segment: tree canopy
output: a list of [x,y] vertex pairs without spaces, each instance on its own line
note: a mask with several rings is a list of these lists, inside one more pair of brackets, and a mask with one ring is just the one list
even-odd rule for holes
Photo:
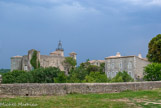
[[149,48],[148,52],[147,57],[150,62],[154,62],[161,63],[161,34],[158,34],[156,37],[152,38],[152,39],[149,43],[148,49]]

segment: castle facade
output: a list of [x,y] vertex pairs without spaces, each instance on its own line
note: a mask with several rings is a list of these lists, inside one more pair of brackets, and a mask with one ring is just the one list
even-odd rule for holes
[[[56,51],[50,53],[50,55],[40,55],[40,51],[36,51],[36,50],[33,49],[28,51],[28,55],[21,56],[17,56],[11,57],[11,71],[16,70],[21,70],[28,71],[33,70],[33,68],[30,62],[32,58],[32,56],[34,52],[35,51],[37,52],[37,58],[40,64],[40,66],[45,68],[46,67],[57,67],[62,71],[68,72],[66,71],[66,67],[64,63],[65,58],[64,55],[64,48],[63,50],[61,41],[59,41],[58,48],[57,47]],[[75,59],[76,59],[76,55],[78,55],[74,52],[73,52],[69,54],[69,56]]]

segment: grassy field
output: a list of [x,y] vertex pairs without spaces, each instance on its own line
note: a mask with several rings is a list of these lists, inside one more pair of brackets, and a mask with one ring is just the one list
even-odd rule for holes
[[71,94],[63,96],[50,96],[30,97],[8,97],[0,96],[0,108],[23,108],[21,107],[30,108],[161,108],[161,89],[155,89],[157,90],[145,91],[136,91],[138,92],[131,91],[127,91],[119,93],[103,94]]

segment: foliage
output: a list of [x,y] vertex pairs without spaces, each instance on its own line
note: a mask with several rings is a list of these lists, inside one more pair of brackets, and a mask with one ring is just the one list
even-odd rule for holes
[[83,82],[94,83],[108,82],[108,79],[106,75],[104,74],[99,73],[101,72],[91,72],[90,74],[86,76]]
[[105,63],[101,63],[100,66],[100,71],[102,74],[105,73]]
[[77,67],[73,70],[70,72],[72,74],[69,74],[68,81],[68,82],[73,83],[78,83],[82,82],[85,78],[86,74],[87,76],[88,74],[87,70],[83,68],[80,66],[78,67]]
[[60,69],[54,67],[51,67],[47,68],[39,68],[32,71],[28,71],[28,72],[25,71],[15,70],[11,72],[6,73],[2,75],[2,83],[54,83],[54,78],[58,77],[58,74],[61,73]]
[[65,58],[64,62],[67,68],[68,72],[72,70],[70,69],[74,69],[74,68],[77,64],[76,60],[74,58],[70,57],[65,57]]
[[113,78],[112,78],[110,82],[130,82],[134,81],[132,77],[131,79],[131,76],[125,71],[121,72],[118,72],[116,76]]
[[152,39],[149,43],[148,49],[149,48],[147,56],[148,60],[152,62],[156,62],[161,63],[161,34],[158,34],[156,37],[152,38]]
[[90,65],[89,61],[91,60],[87,59],[86,62],[80,64],[80,68],[81,67],[85,69],[88,69],[86,68]]
[[24,71],[14,70],[14,71],[3,74],[2,77],[3,81],[2,79],[2,83],[28,83],[33,82],[33,78],[31,74],[31,73]]
[[67,82],[67,78],[68,78],[65,74],[64,72],[60,72],[59,74],[58,72],[58,76],[54,78],[54,83],[66,83]]
[[161,79],[161,64],[157,63],[153,63],[148,65],[144,68],[144,79],[148,81],[160,81]]
[[34,69],[40,68],[40,63],[37,57],[37,51],[34,51],[31,59],[30,62]]
[[87,67],[87,71],[90,73],[91,72],[98,72],[100,68],[98,66],[94,65],[90,65]]
[[54,83],[54,78],[56,78],[61,71],[59,71],[61,70],[55,67],[49,67],[47,68],[42,68],[36,69],[32,71],[31,72],[32,75],[34,80],[33,82],[36,83]]

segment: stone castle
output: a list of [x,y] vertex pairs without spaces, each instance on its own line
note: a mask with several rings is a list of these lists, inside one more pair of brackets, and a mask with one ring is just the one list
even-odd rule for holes
[[[40,55],[40,51],[37,51],[37,55],[37,57],[40,63],[40,66],[45,68],[46,67],[57,67],[62,71],[63,71],[67,72],[66,65],[65,67],[64,60],[65,60],[64,53],[64,48],[63,50],[61,41],[59,41],[58,48],[57,47],[56,51],[50,53],[50,55]],[[36,51],[36,50],[33,49],[28,51],[28,55],[21,56],[17,56],[11,57],[11,71],[16,70],[20,70],[29,71],[33,69],[33,68],[30,62],[34,51]],[[76,55],[78,55],[74,52],[73,52],[69,54],[69,56],[75,59],[76,59]]]

